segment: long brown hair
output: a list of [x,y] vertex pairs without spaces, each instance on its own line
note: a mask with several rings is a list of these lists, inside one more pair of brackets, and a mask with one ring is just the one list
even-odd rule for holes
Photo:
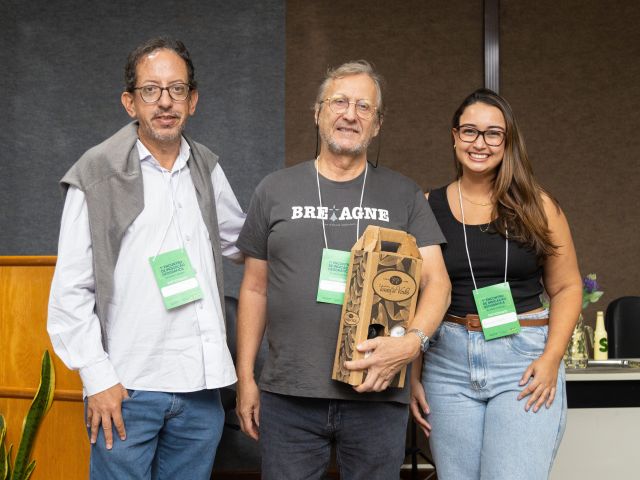
[[[498,108],[503,114],[506,125],[506,134],[503,160],[498,167],[493,186],[494,209],[492,216],[501,220],[494,223],[494,228],[504,237],[508,229],[509,238],[534,251],[540,260],[555,254],[557,247],[551,240],[547,217],[545,213],[541,193],[548,195],[557,207],[557,201],[536,182],[526,150],[525,144],[511,107],[503,97],[488,89],[478,89],[466,98],[453,115],[452,126],[455,130],[459,127],[460,117],[468,106],[477,103],[483,103]],[[462,167],[454,152],[454,159],[458,180],[462,175]]]

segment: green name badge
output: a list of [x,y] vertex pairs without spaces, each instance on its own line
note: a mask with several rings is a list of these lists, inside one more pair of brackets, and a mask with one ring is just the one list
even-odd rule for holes
[[182,248],[175,250],[163,253],[149,259],[154,275],[157,284],[160,290],[166,310],[169,310],[202,298],[203,294],[196,277],[186,251]]
[[520,333],[520,326],[508,281],[503,283],[497,284],[474,290],[473,294],[484,334],[485,340],[489,340],[513,334]]
[[350,252],[323,248],[317,297],[318,302],[342,305],[344,301],[344,297],[346,288],[347,276],[351,254]]

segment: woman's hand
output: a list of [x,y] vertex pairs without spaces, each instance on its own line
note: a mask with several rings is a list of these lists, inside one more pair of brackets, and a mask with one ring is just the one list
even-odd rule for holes
[[[431,412],[426,399],[424,388],[421,382],[415,375],[411,375],[411,388],[410,409],[415,421],[424,433],[426,437],[430,437],[431,426],[423,416]],[[415,370],[415,362],[413,367]]]
[[540,357],[532,362],[525,371],[519,383],[520,386],[527,385],[518,396],[517,401],[529,396],[524,409],[527,411],[533,406],[533,413],[537,412],[543,404],[549,409],[555,398],[558,372],[559,366],[559,361],[550,355],[543,353]]

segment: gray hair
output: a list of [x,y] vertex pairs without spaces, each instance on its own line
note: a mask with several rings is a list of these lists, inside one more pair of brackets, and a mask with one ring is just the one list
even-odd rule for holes
[[319,88],[317,95],[315,107],[317,111],[325,97],[325,93],[329,85],[333,80],[352,75],[365,74],[369,76],[373,81],[375,85],[377,93],[377,106],[378,118],[382,117],[384,111],[384,107],[382,97],[382,92],[384,81],[382,77],[375,71],[373,66],[367,60],[356,60],[347,62],[335,68],[329,68],[323,81]]

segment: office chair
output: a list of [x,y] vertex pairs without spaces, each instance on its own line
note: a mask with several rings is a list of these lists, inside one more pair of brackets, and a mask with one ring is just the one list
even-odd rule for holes
[[[234,364],[236,359],[236,326],[237,308],[238,302],[236,298],[229,296],[225,296],[225,318],[227,342]],[[229,416],[233,419],[234,412],[236,405],[236,398],[235,385],[220,388],[221,401],[225,412],[225,428],[230,428],[234,430],[240,430],[240,426],[237,423],[230,421]]]
[[608,336],[608,349],[610,358],[640,358],[640,296],[624,296],[610,302],[607,308],[605,318],[605,326]]

